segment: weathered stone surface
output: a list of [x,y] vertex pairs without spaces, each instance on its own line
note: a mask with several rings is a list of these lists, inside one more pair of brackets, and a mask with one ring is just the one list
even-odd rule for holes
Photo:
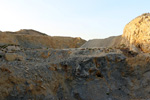
[[26,57],[16,53],[6,53],[5,55],[5,59],[8,61],[12,61],[16,60],[23,61],[25,58]]
[[7,46],[6,48],[8,52],[18,51],[21,50],[19,46],[18,46],[12,45],[14,46]]
[[14,53],[6,53],[5,55],[5,59],[8,61],[14,61],[17,57],[18,56]]
[[0,58],[0,98],[4,100],[26,100],[30,99],[45,100],[128,100],[133,99],[137,100],[150,98],[149,91],[150,93],[149,86],[149,73],[150,55],[145,54],[136,54],[129,52],[131,51],[105,48],[89,48],[85,49],[66,49],[62,50],[46,49],[37,49],[31,50],[33,49],[24,50],[24,54],[27,58],[22,61],[12,59],[22,53],[17,51],[16,50],[15,54],[5,53],[10,56],[13,58],[9,61]]
[[123,40],[124,38],[124,43],[125,41],[127,45],[129,45],[131,50],[133,50],[134,49],[135,51],[135,47],[139,50],[145,52],[150,52],[150,45],[149,47],[150,43],[150,14],[148,13],[146,13],[142,15],[137,17],[137,18],[134,19],[125,26],[123,35],[122,36]]

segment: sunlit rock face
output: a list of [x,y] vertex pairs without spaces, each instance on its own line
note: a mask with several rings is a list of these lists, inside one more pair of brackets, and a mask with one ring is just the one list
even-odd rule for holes
[[146,13],[142,15],[137,17],[127,24],[124,29],[124,33],[123,33],[122,37],[125,43],[129,45],[131,50],[133,49],[137,51],[138,50],[142,51],[143,52],[150,52],[150,45],[149,47],[150,43],[150,13]]

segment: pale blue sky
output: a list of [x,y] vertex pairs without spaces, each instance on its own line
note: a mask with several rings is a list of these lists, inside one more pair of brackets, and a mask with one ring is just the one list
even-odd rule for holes
[[38,31],[40,31],[47,34],[51,36],[63,36],[80,37],[87,40],[89,39],[100,38],[105,38],[111,36],[121,35],[123,33],[123,29],[126,24],[134,18],[144,13],[150,12],[150,0],[0,0],[0,30],[3,31],[17,31],[21,29],[34,29]]

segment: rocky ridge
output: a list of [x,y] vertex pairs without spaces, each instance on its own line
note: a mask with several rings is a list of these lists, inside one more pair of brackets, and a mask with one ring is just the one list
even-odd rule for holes
[[16,45],[20,45],[21,47],[28,48],[38,49],[45,48],[63,49],[66,48],[77,48],[84,44],[86,41],[82,39],[77,37],[78,38],[67,37],[49,36],[43,33],[33,30],[19,30],[21,31],[13,32],[0,32],[0,45],[7,45],[11,44]]

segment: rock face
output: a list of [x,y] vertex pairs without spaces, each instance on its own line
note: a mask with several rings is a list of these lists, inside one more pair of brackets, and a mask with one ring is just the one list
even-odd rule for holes
[[[127,50],[123,50],[106,48],[100,48],[94,49],[89,48],[85,49],[67,49],[63,50],[47,49],[23,49],[17,50],[12,54],[19,55],[24,54],[24,60],[20,60],[14,59],[10,61],[5,59],[5,55],[8,55],[7,50],[2,49],[5,54],[0,56],[0,96],[1,100],[29,100],[27,99],[36,100],[128,100],[133,99],[137,100],[150,98],[149,92],[150,92],[149,86],[150,76],[150,70],[149,66],[150,62],[150,55],[143,55],[132,52]],[[9,56],[11,55],[9,52]]]
[[63,37],[55,37],[47,36],[46,34],[42,33],[32,30],[19,30],[21,31],[13,32],[1,32],[0,35],[0,45],[9,45],[7,44],[20,45],[21,47],[28,48],[38,49],[41,48],[52,48],[56,49],[73,48],[77,48],[84,44],[86,41],[80,38]]
[[150,14],[148,13],[146,13],[142,15],[137,17],[137,18],[134,19],[125,26],[123,35],[122,36],[123,40],[124,38],[124,43],[126,40],[126,44],[129,45],[131,50],[136,47],[137,49],[142,51],[145,52],[150,52],[150,45],[149,47],[150,43]]

